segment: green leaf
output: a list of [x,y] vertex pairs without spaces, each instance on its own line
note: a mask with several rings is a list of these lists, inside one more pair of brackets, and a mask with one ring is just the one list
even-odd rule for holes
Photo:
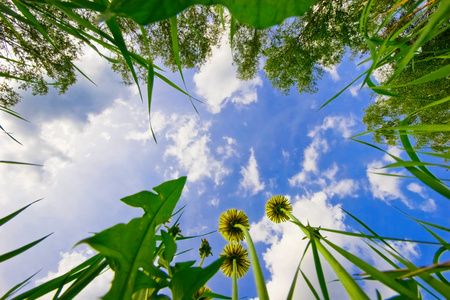
[[144,25],[173,17],[190,6],[195,5],[215,5],[219,4],[227,7],[230,12],[239,22],[248,24],[256,28],[265,28],[279,24],[285,19],[290,17],[303,15],[311,6],[317,2],[316,0],[287,0],[283,1],[271,0],[249,0],[245,1],[225,0],[166,0],[162,2],[157,1],[137,0],[113,0],[105,13],[107,15],[112,13],[117,15],[129,17],[139,24]]
[[302,271],[300,271],[305,281],[313,294],[315,298],[315,299],[320,300],[320,298],[317,292],[314,288],[314,287],[306,276]]
[[172,261],[177,249],[177,246],[174,237],[170,235],[170,234],[163,230],[161,230],[161,233],[163,241],[165,247],[164,252],[164,259],[169,263]]
[[31,248],[45,239],[52,234],[53,233],[51,233],[37,240],[19,248],[15,250],[9,252],[2,255],[0,255],[0,262],[6,261],[7,260]]
[[383,284],[398,292],[407,296],[411,299],[415,299],[417,298],[414,293],[407,289],[402,285],[382,272],[378,270],[360,258],[354,255],[324,238],[322,240],[347,259],[359,268],[363,270],[374,278],[379,281]]
[[132,220],[127,224],[118,224],[91,237],[80,242],[88,244],[106,257],[115,273],[111,288],[102,299],[131,299],[133,292],[138,272],[141,268],[150,273],[154,271],[153,261],[155,257],[156,243],[155,232],[157,226],[168,221],[179,199],[187,177],[182,177],[178,179],[166,182],[154,188],[158,194],[146,191],[121,199],[125,203],[134,207],[140,207],[144,209],[145,213],[142,218],[136,218]]
[[7,299],[13,294],[22,288],[29,283],[30,279],[34,277],[39,271],[38,271],[23,281],[16,285],[5,293],[0,299],[0,300],[4,300]]
[[315,266],[316,271],[324,299],[330,299],[329,296],[323,271],[318,253],[316,243],[313,234],[312,234],[310,239],[312,248]]
[[120,50],[122,55],[126,62],[132,74],[134,80],[138,88],[139,94],[140,94],[140,98],[143,99],[137,76],[135,71],[129,54],[124,40],[122,34],[120,27],[116,19],[115,18],[111,18],[105,21],[107,25],[114,37],[116,45],[118,46]]
[[170,288],[172,292],[173,299],[182,300],[191,300],[194,293],[209,281],[217,272],[220,268],[222,264],[226,257],[222,257],[214,262],[206,268],[194,267],[189,268],[185,268],[179,271],[174,274],[170,284]]
[[0,226],[1,226],[16,216],[24,210],[26,209],[33,204],[37,202],[42,200],[43,199],[38,199],[16,211],[7,216],[0,219]]
[[54,290],[56,290],[62,285],[69,282],[75,280],[83,274],[85,269],[93,265],[97,265],[105,258],[101,255],[97,254],[82,263],[67,273],[60,276],[40,285],[13,298],[13,300],[21,300],[25,299],[30,300],[39,298],[48,293]]
[[0,163],[11,164],[25,165],[32,166],[43,166],[39,164],[28,163],[13,161],[8,161],[0,160]]
[[203,299],[209,297],[209,298],[218,299],[232,299],[231,297],[225,296],[220,294],[208,292],[204,293],[196,300],[198,300]]

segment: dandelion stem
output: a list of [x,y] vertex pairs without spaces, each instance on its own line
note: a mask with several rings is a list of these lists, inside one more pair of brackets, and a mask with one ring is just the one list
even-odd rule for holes
[[252,264],[252,268],[254,272],[255,281],[258,295],[260,300],[269,300],[269,298],[264,278],[257,254],[257,253],[250,235],[247,229],[243,225],[237,224],[233,226],[240,228],[243,232],[245,236],[247,243],[250,256]]
[[288,211],[284,209],[281,210],[289,216],[294,224],[298,225],[303,232],[304,232],[308,239],[316,239],[315,242],[317,249],[327,261],[333,269],[335,273],[351,298],[352,299],[365,299],[369,300],[369,298],[357,283],[336,259],[321,243],[319,239],[311,233],[310,229],[305,226],[294,216]]
[[199,267],[202,267],[203,263],[205,259],[206,255],[202,255],[200,265],[199,263]]
[[233,259],[233,271],[232,276],[233,280],[232,293],[232,300],[238,300],[238,294],[237,277],[237,266],[236,259]]

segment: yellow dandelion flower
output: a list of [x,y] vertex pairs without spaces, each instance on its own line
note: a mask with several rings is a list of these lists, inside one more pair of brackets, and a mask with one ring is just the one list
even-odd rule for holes
[[206,297],[200,297],[205,293],[210,293],[212,292],[208,287],[204,286],[202,286],[199,290],[194,293],[194,295],[193,299],[198,300],[211,300],[214,298]]
[[275,195],[277,196],[274,196],[267,202],[266,207],[266,212],[267,216],[272,222],[279,223],[284,222],[290,219],[290,217],[281,210],[284,209],[287,211],[292,212],[293,208],[289,201],[286,197],[279,195]]
[[237,278],[243,277],[250,268],[250,262],[248,258],[248,251],[240,244],[233,243],[226,245],[224,249],[223,248],[223,253],[218,256],[222,257],[226,257],[221,267],[221,268],[225,276],[231,277],[233,272],[233,260],[236,260],[237,274]]
[[249,221],[247,215],[242,211],[238,211],[235,209],[230,209],[220,215],[219,222],[219,232],[223,235],[225,239],[232,242],[234,241],[239,242],[244,240],[244,232],[239,228],[233,226],[239,224],[243,226],[249,230]]

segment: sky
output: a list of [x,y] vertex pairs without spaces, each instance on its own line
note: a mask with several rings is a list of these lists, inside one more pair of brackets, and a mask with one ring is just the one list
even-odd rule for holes
[[[22,91],[23,99],[14,109],[30,122],[2,115],[1,125],[24,145],[19,145],[5,135],[1,136],[0,159],[36,163],[43,167],[1,164],[0,209],[2,217],[37,199],[43,199],[0,228],[0,253],[4,253],[53,232],[49,238],[21,255],[2,263],[0,267],[0,294],[39,270],[27,289],[64,273],[96,252],[84,245],[73,246],[79,241],[118,223],[125,223],[141,214],[140,210],[126,206],[120,199],[143,190],[149,190],[167,180],[188,176],[178,207],[184,207],[180,228],[184,236],[204,234],[216,230],[220,214],[230,208],[242,209],[249,217],[251,235],[257,248],[271,299],[285,299],[301,256],[307,243],[298,227],[290,223],[273,224],[265,216],[265,203],[273,195],[285,195],[293,205],[293,214],[305,224],[355,232],[363,229],[342,210],[348,211],[384,236],[433,241],[432,237],[416,223],[405,216],[399,209],[416,218],[449,227],[449,201],[417,180],[372,174],[393,160],[382,152],[347,139],[364,131],[363,108],[373,101],[368,91],[355,84],[323,109],[318,108],[366,69],[347,57],[337,66],[328,70],[319,82],[317,94],[300,94],[294,90],[286,97],[273,88],[262,71],[251,81],[238,81],[228,46],[214,50],[209,61],[199,69],[184,71],[188,91],[203,103],[196,102],[197,114],[188,98],[159,80],[155,81],[151,119],[158,143],[154,142],[150,131],[146,100],[141,102],[136,86],[123,86],[119,76],[111,71],[108,64],[89,50],[78,65],[98,86],[79,76],[79,82],[62,96],[52,91],[47,96],[35,96]],[[391,267],[374,255],[361,240],[327,232],[321,234],[382,270],[387,270]],[[420,247],[416,244],[396,242],[392,244],[417,265],[430,264],[435,247]],[[107,292],[113,274],[107,271],[80,295],[78,299],[96,299]],[[177,257],[176,261],[199,260],[198,249],[202,241],[198,238],[178,243],[178,251],[194,249]],[[240,297],[257,298],[252,269],[238,281]],[[231,280],[219,272],[207,285],[216,293],[231,295]],[[346,299],[345,293],[328,266],[323,262],[330,293],[334,299]],[[205,266],[216,259],[227,243],[218,232],[207,235],[214,255],[205,259]],[[302,269],[312,282],[318,285],[310,252],[302,263]],[[362,286],[373,299],[378,288],[384,298],[394,295],[391,290],[365,282]],[[299,279],[294,299],[314,299],[304,281]],[[179,74],[168,72],[163,75],[182,86]],[[395,155],[406,158],[399,148],[384,148]],[[408,175],[404,169],[388,169],[387,173]],[[341,260],[352,274],[360,272],[348,262]]]

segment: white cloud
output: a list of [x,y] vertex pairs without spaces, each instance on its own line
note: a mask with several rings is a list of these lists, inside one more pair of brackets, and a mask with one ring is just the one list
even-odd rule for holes
[[340,198],[346,197],[347,196],[351,196],[355,197],[357,196],[356,192],[359,188],[359,186],[356,180],[350,179],[342,179],[344,180],[336,181],[332,181],[332,183],[328,185],[327,190],[326,188],[327,193],[331,196],[336,195]]
[[216,198],[214,198],[208,201],[208,205],[218,207],[218,206],[220,202],[220,200]]
[[431,199],[429,199],[425,201],[419,206],[421,210],[425,211],[426,212],[431,212],[436,210],[437,208],[436,204],[434,200],[430,198]]
[[419,184],[415,183],[410,183],[407,187],[408,190],[415,193],[419,194],[421,197],[425,198],[424,191],[424,189]]
[[[370,183],[370,189],[374,197],[382,200],[388,203],[392,200],[396,199],[400,199],[404,204],[411,208],[413,208],[411,204],[401,191],[401,185],[402,181],[399,177],[374,174],[380,172],[380,168],[385,164],[380,161],[375,161],[367,165],[367,176]],[[395,175],[401,175],[403,172],[394,172],[382,171]]]
[[334,178],[336,174],[339,169],[336,163],[333,163],[333,166],[330,168],[324,171],[323,174],[325,177],[331,180],[334,179]]
[[340,77],[337,71],[337,66],[332,66],[331,68],[325,67],[323,67],[325,71],[327,71],[330,75],[333,81],[336,82],[341,79],[340,78]]
[[[302,163],[302,170],[289,179],[289,184],[292,186],[298,186],[307,180],[310,173],[316,174],[319,172],[318,165],[319,157],[321,153],[326,153],[329,149],[328,141],[322,138],[324,131],[331,129],[343,137],[346,138],[352,135],[352,128],[356,123],[353,116],[346,117],[342,116],[327,116],[321,125],[316,126],[306,134],[313,139],[311,143],[304,151],[304,159]],[[347,189],[344,193],[344,182],[339,186],[335,185],[335,193],[339,188],[342,195],[349,195],[348,193],[352,194],[357,188],[354,184],[351,189]],[[333,166],[334,169],[327,170],[324,175],[330,179],[334,176],[337,171],[337,166]],[[319,179],[319,183],[325,183],[323,179]]]
[[[221,183],[223,178],[231,172],[223,163],[223,158],[217,158],[212,152],[210,147],[211,143],[209,129],[212,124],[211,122],[201,122],[198,116],[192,115],[179,116],[171,115],[172,127],[166,132],[166,138],[173,143],[168,146],[164,154],[165,158],[170,157],[174,157],[178,163],[179,168],[187,173],[190,181],[193,182],[206,178],[212,178],[217,186]],[[231,153],[233,153],[233,149],[229,148],[225,149],[223,153],[225,158]],[[227,140],[227,145],[230,146],[230,140]]]
[[288,151],[285,151],[283,148],[282,152],[283,160],[286,162],[288,162],[290,157],[290,155]]
[[316,127],[308,132],[308,137],[313,137],[322,131],[330,129],[342,135],[342,137],[347,138],[351,136],[353,131],[351,127],[353,127],[356,123],[354,117],[351,115],[347,117],[343,116],[327,116],[324,120],[322,125]]
[[[390,154],[399,158],[401,157],[402,150],[400,148],[396,147],[388,147],[390,148],[386,151]],[[389,162],[393,163],[397,161],[389,155],[387,154],[386,153],[383,157],[383,160],[387,161],[385,162]]]
[[252,195],[254,195],[261,191],[265,188],[265,184],[262,182],[260,182],[260,178],[258,169],[258,165],[255,157],[253,148],[250,149],[251,154],[246,168],[242,167],[240,172],[243,177],[240,182],[240,187],[244,190]]
[[359,89],[360,91],[360,86],[351,86],[349,89],[350,92],[353,97],[357,97],[358,93]]
[[237,66],[234,66],[231,54],[231,50],[227,42],[228,37],[224,37],[221,43],[223,45],[219,48],[213,48],[212,56],[209,62],[202,66],[199,72],[194,75],[193,79],[197,89],[196,93],[205,99],[209,111],[215,114],[220,112],[223,107],[229,102],[235,103],[239,106],[247,105],[253,102],[257,102],[257,87],[262,86],[262,82],[261,78],[257,77],[249,81],[242,81],[236,78],[236,74]]
[[226,145],[222,146],[219,146],[216,151],[220,155],[225,159],[234,156],[239,157],[239,153],[238,152],[234,146],[237,144],[236,140],[230,137],[224,137],[222,138],[226,141]]
[[313,141],[311,143],[304,151],[304,159],[302,163],[302,170],[291,178],[289,180],[290,186],[297,186],[303,182],[307,179],[307,175],[311,172],[316,173],[318,172],[318,166],[317,166],[320,153],[324,153],[328,151],[328,145],[326,140],[318,137],[314,137]]

